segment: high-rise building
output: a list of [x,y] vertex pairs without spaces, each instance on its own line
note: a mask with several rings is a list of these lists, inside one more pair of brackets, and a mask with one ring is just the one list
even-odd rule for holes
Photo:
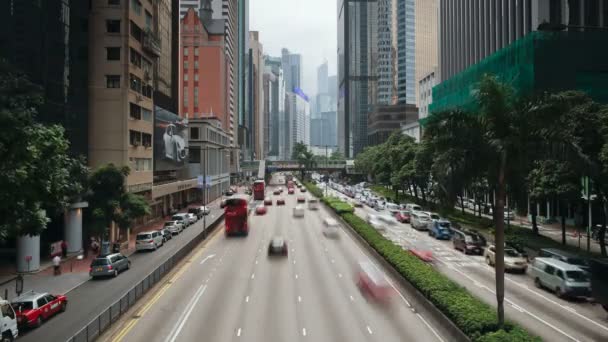
[[315,98],[311,102],[311,117],[316,117],[317,114],[331,110],[331,98],[329,93],[329,89],[328,66],[327,61],[326,61],[317,68],[317,94]]
[[377,59],[377,22],[378,16],[377,9],[378,3],[370,1],[357,1],[339,0],[338,5],[338,142],[339,148],[347,158],[354,158],[367,144],[367,119],[369,112],[373,109],[377,96],[377,79],[375,63]]
[[227,79],[227,59],[225,46],[224,19],[212,19],[211,7],[203,8],[198,13],[190,8],[182,20],[180,48],[180,72],[182,80],[183,89],[180,95],[180,101],[179,112],[180,116],[191,119],[214,117],[219,119],[223,129],[229,132],[230,128],[230,120],[227,109],[228,102],[227,95],[229,91]]
[[[305,143],[306,145],[308,135],[305,130],[310,126],[306,122],[309,118],[309,105],[307,97],[300,95],[302,94],[291,93],[287,92],[286,95],[286,126],[287,130],[280,132],[280,136],[286,135],[283,139],[280,139],[280,143],[283,154],[281,157],[290,159],[296,143]],[[281,145],[281,140],[285,144]]]
[[335,111],[337,110],[337,96],[338,90],[337,75],[333,75],[328,77],[328,93],[330,97],[330,110]]
[[265,66],[263,52],[263,45],[260,43],[258,31],[250,31],[249,34],[250,53],[252,62],[252,67],[250,73],[251,77],[249,83],[251,96],[250,101],[252,104],[251,112],[252,122],[250,126],[250,135],[252,149],[256,159],[260,159],[263,157],[264,137],[264,95],[263,76]]
[[[416,104],[416,56],[415,52],[416,48],[416,4],[415,0],[398,0],[397,11],[397,47],[398,51],[397,66],[398,73],[397,90],[398,103],[403,104]],[[426,20],[424,17],[420,20]]]
[[268,100],[268,106],[263,107],[267,113],[268,127],[265,131],[268,138],[268,155],[278,159],[280,148],[279,139],[279,134],[286,132],[281,127],[281,122],[285,122],[285,84],[283,75],[282,62],[280,57],[265,56],[265,73],[268,77],[267,91],[265,87],[264,95]]
[[302,58],[300,54],[292,54],[288,49],[284,48],[282,50],[282,66],[284,75],[286,90],[288,92],[293,92],[297,88],[301,88],[302,70]]
[[397,9],[398,3],[403,3],[403,0],[378,0],[378,16],[377,20],[378,24],[377,36],[378,55],[376,67],[378,79],[378,94],[377,103],[385,105],[397,103],[398,64],[398,60],[404,59],[407,56],[399,54],[397,41],[399,36],[397,33],[398,22]]
[[337,117],[335,111],[327,111],[329,112],[318,113],[313,117],[311,117],[310,130],[310,145],[323,147],[328,146],[331,148],[337,148]]
[[329,91],[328,86],[328,64],[326,60],[325,62],[320,65],[317,69],[317,94],[328,94]]
[[[421,98],[420,93],[420,81],[434,71],[438,65],[438,36],[437,32],[438,0],[416,0],[415,7],[415,72],[416,94],[417,103],[420,107],[419,99]],[[422,112],[420,116],[422,119]]]

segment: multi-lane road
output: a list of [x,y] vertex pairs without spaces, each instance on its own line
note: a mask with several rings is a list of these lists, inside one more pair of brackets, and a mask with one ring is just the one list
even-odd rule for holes
[[[583,300],[564,300],[547,291],[535,287],[532,279],[526,274],[509,274],[505,274],[505,307],[507,318],[521,325],[533,333],[541,337],[546,341],[608,341],[608,313],[599,305],[589,303]],[[409,224],[400,224],[390,227],[382,234],[395,243],[404,247],[423,244],[431,247],[435,258],[434,267],[459,284],[465,287],[472,293],[491,305],[496,305],[494,268],[486,264],[482,256],[465,255],[461,252],[454,249],[451,241],[440,241],[430,236],[425,232],[413,230]],[[355,213],[362,218],[366,218],[368,214],[379,214],[373,209],[365,206],[356,209]],[[338,193],[334,190],[329,190],[334,194],[346,199],[345,195]]]
[[[294,218],[292,214],[297,195],[287,195],[285,191],[281,196],[286,199],[286,206],[276,207],[276,195],[266,215],[251,215],[250,220],[251,230],[248,237],[241,238],[235,237],[227,238],[221,233],[215,234],[204,246],[199,247],[187,263],[143,302],[141,307],[129,317],[125,318],[120,326],[102,337],[108,341],[263,341],[430,341],[449,341],[453,339],[430,313],[412,307],[405,292],[392,281],[398,292],[389,308],[368,302],[355,284],[355,267],[359,261],[371,260],[369,256],[345,230],[340,230],[340,239],[326,239],[322,233],[323,219],[331,214],[324,209],[307,210],[303,218]],[[268,243],[273,236],[281,236],[289,243],[289,257],[267,258]]]

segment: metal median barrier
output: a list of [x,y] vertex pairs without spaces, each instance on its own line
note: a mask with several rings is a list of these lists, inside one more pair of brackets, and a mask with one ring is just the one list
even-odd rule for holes
[[157,283],[187,255],[216,228],[225,214],[221,213],[215,222],[205,229],[159,266],[142,280],[125,293],[124,295],[111,305],[103,310],[102,312],[67,341],[69,342],[84,342],[93,341],[97,338],[113,324],[128,310],[151,288]]

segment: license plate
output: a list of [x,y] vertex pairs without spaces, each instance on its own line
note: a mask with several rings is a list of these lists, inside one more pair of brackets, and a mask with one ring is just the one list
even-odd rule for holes
[[97,269],[96,267],[96,271],[101,271],[104,269],[102,267],[98,267]]

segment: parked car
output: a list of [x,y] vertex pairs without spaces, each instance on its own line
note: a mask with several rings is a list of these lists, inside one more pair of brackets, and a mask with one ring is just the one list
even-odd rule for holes
[[454,248],[461,251],[466,254],[474,254],[483,255],[483,242],[479,236],[475,234],[469,232],[458,230],[453,230],[453,234],[452,239]]
[[89,275],[93,278],[109,276],[117,277],[120,272],[126,270],[130,268],[131,264],[130,260],[125,256],[119,253],[115,253],[103,256],[99,256],[92,260],[89,271]]
[[410,211],[406,210],[400,210],[395,213],[395,217],[399,222],[404,223],[410,223],[411,215]]
[[181,224],[182,222],[183,227],[186,228],[190,225],[190,220],[188,214],[184,213],[179,213],[174,215],[173,215],[171,219],[174,221],[179,221]]
[[150,231],[146,232],[142,232],[136,235],[136,251],[147,250],[155,250],[159,247],[163,245],[163,239],[161,231]]
[[196,223],[198,219],[197,216],[191,213],[187,213],[190,224],[192,224]]
[[167,242],[167,241],[172,239],[172,235],[173,235],[171,231],[167,228],[162,228],[160,231],[162,235],[163,239],[163,243]]
[[539,257],[549,257],[557,259],[569,264],[576,266],[585,271],[590,272],[591,267],[589,261],[586,259],[571,253],[561,250],[554,248],[544,248],[539,251]]
[[0,335],[4,341],[10,342],[18,338],[18,326],[17,317],[15,312],[13,308],[8,301],[3,299],[0,296]]
[[[506,246],[504,250],[504,258],[505,270],[510,271],[518,271],[522,273],[526,272],[528,266],[527,259],[524,255],[515,249],[510,247]],[[484,254],[485,259],[487,264],[491,266],[495,265],[496,262],[495,257],[495,245],[491,245],[485,249]]]
[[169,230],[172,234],[177,235],[183,231],[183,224],[179,221],[167,221],[166,223],[165,221],[164,228],[170,229]]
[[450,229],[450,221],[442,219],[434,220],[429,224],[430,226],[429,231],[429,235],[438,239],[443,239],[447,240],[451,239],[452,235],[452,231]]
[[198,219],[202,218],[204,215],[208,215],[210,213],[210,209],[206,206],[198,206],[196,207],[192,207],[188,209],[188,212],[194,214],[198,217]]
[[54,295],[47,293],[40,293],[32,291],[29,291],[12,300],[11,303],[17,317],[17,322],[19,327],[39,327],[42,323],[44,321],[49,319],[57,313],[66,311],[68,301],[66,295]]
[[407,203],[409,204],[406,204],[406,209],[410,211],[421,211],[423,210],[422,207],[416,204],[411,203]]
[[401,209],[399,205],[394,203],[388,202],[384,204],[384,206],[387,211],[393,215],[399,211]]
[[410,219],[410,223],[412,227],[413,228],[417,230],[428,230],[428,225],[431,221],[431,219],[429,215],[423,212],[419,211],[415,211],[411,214]]
[[546,288],[554,292],[560,297],[576,297],[589,296],[591,292],[591,284],[588,273],[576,266],[564,262],[555,258],[537,257],[533,261],[529,268],[529,274],[533,277],[535,285],[539,288]]

